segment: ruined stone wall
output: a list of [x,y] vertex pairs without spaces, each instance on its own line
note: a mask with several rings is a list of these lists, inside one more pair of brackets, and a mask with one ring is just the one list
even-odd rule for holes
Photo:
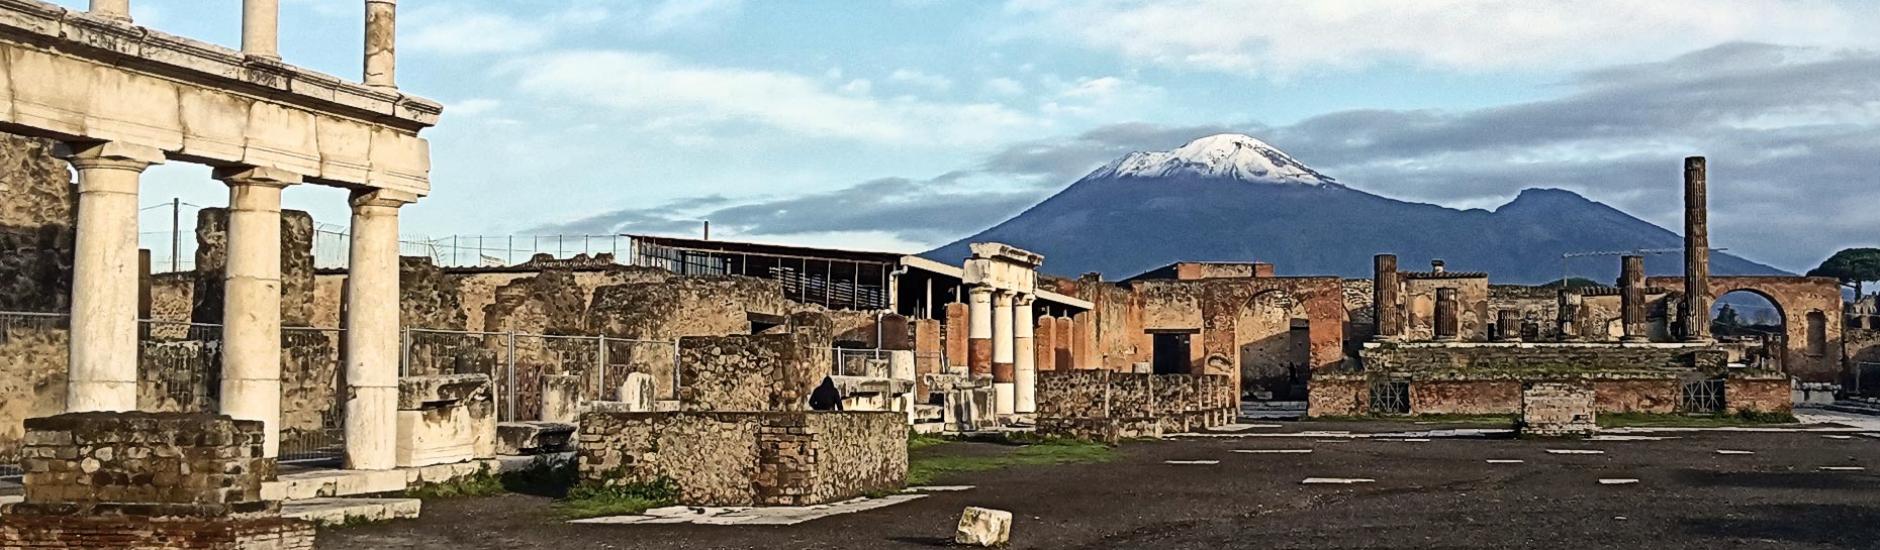
[[808,396],[822,380],[831,374],[832,362],[827,336],[804,333],[716,336],[689,336],[680,339],[680,407],[687,411],[808,411]]
[[63,313],[69,308],[76,202],[75,189],[68,164],[52,156],[52,141],[0,133],[0,311]]
[[1861,393],[1868,395],[1880,394],[1880,330],[1848,328],[1844,336],[1843,352],[1844,362],[1849,372],[1850,391],[1857,390]]
[[1681,400],[1682,385],[1678,378],[1659,379],[1598,379],[1590,381],[1595,394],[1596,407],[1599,412],[1619,413],[1668,414],[1676,412]]
[[1369,279],[1343,279],[1341,283],[1344,304],[1348,321],[1346,331],[1348,355],[1356,355],[1356,349],[1352,344],[1369,341],[1375,337],[1376,327],[1374,304],[1374,282]]
[[1495,320],[1489,309],[1489,285],[1487,276],[1474,274],[1410,274],[1406,273],[1403,284],[1406,319],[1405,330],[1409,340],[1429,340],[1434,339],[1436,291],[1445,287],[1456,289],[1460,325],[1459,338],[1464,341],[1486,341],[1488,337],[1487,328]]
[[1370,409],[1370,380],[1366,375],[1360,374],[1329,372],[1315,373],[1309,386],[1308,417],[1351,416],[1366,414]]
[[1539,330],[1537,341],[1557,341],[1559,337],[1558,325],[1559,311],[1559,293],[1557,289],[1522,285],[1490,285],[1488,307],[1491,324],[1497,312],[1504,310],[1516,310],[1522,319],[1533,321]]
[[1790,413],[1793,409],[1793,402],[1790,381],[1783,376],[1732,376],[1725,379],[1725,412],[1733,414],[1744,412],[1777,413]]
[[677,486],[681,504],[707,506],[808,505],[839,501],[869,493],[897,490],[904,484],[907,466],[905,413],[891,412],[764,413],[686,412],[660,413],[591,413],[582,416],[578,463],[582,482],[602,486],[627,486],[668,480]]
[[1487,344],[1433,345],[1407,344],[1382,344],[1366,347],[1361,355],[1362,367],[1369,372],[1450,372],[1488,377],[1504,373],[1636,372],[1663,369],[1721,372],[1724,353],[1720,350],[1679,346],[1620,346],[1585,344],[1513,345]]
[[1516,380],[1462,381],[1432,380],[1413,383],[1410,387],[1410,407],[1414,414],[1459,414],[1464,415],[1487,414],[1503,414],[1521,409],[1522,383]]
[[[1788,348],[1783,361],[1785,371],[1804,385],[1836,385],[1842,381],[1843,301],[1840,285],[1834,279],[1817,277],[1763,276],[1712,276],[1710,280],[1710,294],[1713,301],[1730,292],[1745,291],[1756,293],[1766,298],[1780,309],[1785,325]],[[1679,277],[1652,277],[1647,280],[1647,287],[1681,288],[1684,280]],[[1811,340],[1817,337],[1818,346],[1811,346]]]
[[65,408],[68,342],[64,319],[45,319],[0,323],[0,463],[14,463],[19,457],[20,444],[25,434],[24,421],[29,418],[48,416],[63,412]]
[[[1147,311],[1144,297],[1128,288],[1106,283],[1088,282],[1080,285],[1081,298],[1093,303],[1091,327],[1093,333],[1089,352],[1095,355],[1089,363],[1104,369],[1119,372],[1129,372],[1135,363],[1151,361],[1153,349],[1145,320]],[[1057,346],[1069,349],[1069,344]]]
[[[311,216],[306,211],[282,210],[280,224],[281,244],[281,326],[308,326],[313,316],[313,302],[312,297],[314,272],[312,250],[314,227]],[[196,323],[219,324],[223,322],[224,285],[223,272],[226,265],[228,213],[225,208],[203,208],[197,213],[195,264],[195,287],[191,296],[193,303],[191,315]]]
[[1237,412],[1237,397],[1229,377],[1212,375],[1164,375],[1120,373],[1104,369],[1039,372],[1037,393],[1039,433],[1043,434],[1111,442],[1126,438],[1151,437],[1221,425],[1231,422]]

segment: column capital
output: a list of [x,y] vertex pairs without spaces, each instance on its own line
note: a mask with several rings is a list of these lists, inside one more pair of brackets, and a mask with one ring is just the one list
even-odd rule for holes
[[81,169],[115,169],[141,172],[153,164],[161,164],[166,158],[161,150],[151,147],[121,142],[105,142],[62,143],[54,149],[55,155],[65,159],[75,167]]
[[989,301],[996,291],[991,287],[980,285],[975,285],[968,289],[969,296],[976,301],[981,297],[985,297]]
[[254,185],[281,188],[302,183],[305,178],[300,174],[276,168],[247,166],[234,166],[217,168],[213,171],[213,177],[230,185]]
[[415,202],[418,198],[416,194],[407,192],[387,189],[355,190],[348,201],[355,209],[369,207],[398,208]]
[[1018,293],[1014,299],[1014,305],[1025,307],[1030,307],[1035,304],[1036,296],[1030,293]]

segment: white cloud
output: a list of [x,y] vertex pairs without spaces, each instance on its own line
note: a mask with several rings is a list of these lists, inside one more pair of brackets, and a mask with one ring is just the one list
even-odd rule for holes
[[1026,90],[1025,86],[1018,81],[1010,78],[1000,77],[996,77],[986,81],[983,86],[987,93],[1002,96],[1013,96],[1022,95]]
[[1801,45],[1872,47],[1880,44],[1880,10],[1823,1],[1745,0],[1723,3],[1700,0],[1586,0],[1570,2],[1539,2],[1508,0],[1421,0],[1410,2],[1377,2],[1358,0],[1193,0],[1069,2],[1058,0],[1012,0],[1006,9],[1021,18],[1019,33],[1047,37],[1063,37],[1136,60],[1181,67],[1280,76],[1310,68],[1353,69],[1384,62],[1405,61],[1418,65],[1467,70],[1520,69],[1571,69],[1650,58],[1731,41],[1759,41]]
[[421,8],[400,18],[411,22],[412,30],[407,32],[400,45],[411,50],[448,55],[469,55],[514,52],[539,46],[549,35],[550,29],[548,25],[516,18],[506,14],[459,10],[456,6],[435,5],[435,7]]
[[656,32],[665,32],[709,26],[718,22],[723,18],[735,16],[742,11],[743,0],[665,0],[652,7],[636,18],[649,30]]
[[866,79],[854,79],[841,86],[840,90],[848,94],[866,95],[872,92],[872,82]]
[[447,113],[460,116],[474,117],[491,112],[501,106],[501,101],[487,98],[472,98],[446,104]]
[[953,85],[953,81],[943,76],[931,74],[908,68],[902,68],[894,71],[888,76],[889,81],[922,87],[938,92],[948,91]]
[[1165,91],[1158,87],[1113,76],[1089,77],[1067,81],[1047,74],[1042,80],[1042,84],[1050,93],[1042,100],[1041,111],[1048,114],[1057,115],[1085,116],[1106,115],[1107,119],[1120,120],[1136,112],[1139,107],[1156,101],[1163,97]]
[[565,51],[522,58],[505,66],[522,92],[540,97],[600,107],[630,116],[645,127],[665,130],[709,128],[741,124],[754,124],[806,136],[916,143],[972,143],[1009,136],[1015,130],[1034,129],[1047,124],[1033,116],[995,104],[930,102],[905,97],[883,98],[868,95],[863,85],[834,88],[826,79],[780,71],[691,65],[659,54],[604,50],[596,51]]

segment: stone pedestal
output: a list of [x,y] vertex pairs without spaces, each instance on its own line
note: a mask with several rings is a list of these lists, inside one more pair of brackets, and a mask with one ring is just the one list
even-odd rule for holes
[[279,518],[279,503],[261,499],[262,482],[275,478],[276,460],[265,456],[263,423],[206,414],[93,412],[29,419],[22,464],[26,471],[24,500],[0,513],[0,548],[243,549],[299,550],[312,548],[315,534],[313,524]]
[[1590,435],[1597,431],[1595,412],[1595,393],[1591,386],[1583,383],[1535,382],[1524,385],[1522,397],[1521,433],[1525,435],[1548,436]]
[[583,405],[580,395],[581,379],[574,375],[543,375],[541,379],[541,406],[539,420],[546,422],[563,423],[576,423]]
[[496,421],[490,397],[488,376],[480,374],[408,377],[400,380],[397,419],[398,436],[396,450],[396,465],[403,468],[453,463],[490,458],[495,455]]

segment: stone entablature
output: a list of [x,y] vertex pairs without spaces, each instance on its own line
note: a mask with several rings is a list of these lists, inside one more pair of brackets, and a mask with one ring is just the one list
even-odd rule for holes
[[700,506],[809,505],[839,501],[874,492],[899,490],[904,484],[908,465],[905,414],[893,412],[730,413],[664,412],[648,413],[590,412],[582,416],[578,459],[581,482],[602,486],[626,486],[670,481],[679,490],[679,504]]
[[374,88],[268,59],[35,0],[3,0],[0,4],[0,71],[8,92],[0,95],[0,124],[15,132],[71,141],[107,141],[147,147],[199,162],[276,168],[317,180],[401,191],[418,195],[428,194],[429,146],[416,133],[436,123],[442,109],[438,103],[385,88]]

